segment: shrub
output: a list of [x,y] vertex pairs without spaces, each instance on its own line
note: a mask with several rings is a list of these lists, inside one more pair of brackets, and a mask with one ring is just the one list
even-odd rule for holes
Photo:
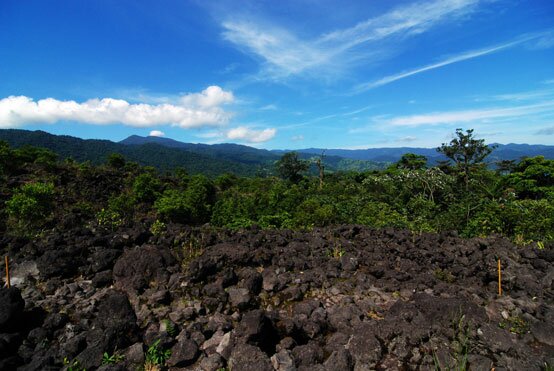
[[109,230],[114,231],[123,224],[123,220],[120,214],[115,211],[108,209],[102,209],[96,215],[96,220],[98,225]]
[[381,202],[369,202],[364,207],[359,214],[357,222],[361,224],[367,225],[375,228],[390,227],[406,228],[408,225],[408,221],[406,217],[395,210],[388,204]]
[[161,183],[159,179],[150,173],[145,173],[137,176],[134,181],[132,186],[132,190],[135,200],[139,202],[154,202],[159,195],[159,192],[161,187]]
[[161,218],[172,221],[185,223],[190,221],[192,212],[184,193],[174,189],[170,189],[165,191],[161,197],[155,202],[154,206]]
[[204,176],[197,175],[192,177],[185,191],[173,190],[166,190],[160,198],[155,202],[154,206],[160,216],[164,219],[184,223],[203,223],[210,220],[211,212],[215,197],[215,190],[212,183]]
[[6,203],[6,211],[11,219],[20,227],[37,227],[43,224],[46,218],[51,214],[53,201],[54,187],[53,183],[28,183],[19,188]]

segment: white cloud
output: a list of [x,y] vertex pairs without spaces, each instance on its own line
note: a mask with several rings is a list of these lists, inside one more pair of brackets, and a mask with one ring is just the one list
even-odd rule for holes
[[212,108],[217,107],[223,104],[230,103],[234,101],[234,97],[232,92],[225,91],[218,86],[210,86],[204,90],[200,93],[196,93],[188,94],[182,97],[181,100],[182,105],[187,106],[193,107]]
[[291,140],[294,141],[302,141],[304,140],[304,136],[302,135],[298,135],[291,137]]
[[247,127],[242,126],[235,128],[231,129],[226,132],[226,138],[233,140],[237,140],[252,143],[258,143],[265,142],[273,138],[277,131],[275,128],[269,128],[261,130],[257,130],[251,129]]
[[436,1],[420,2],[405,6],[398,7],[378,17],[372,18],[360,23],[353,27],[347,29],[335,31],[325,35],[321,39],[322,42],[329,42],[346,43],[346,47],[350,47],[370,41],[379,40],[392,36],[405,36],[422,33],[439,23],[447,19],[458,18],[472,12],[480,0],[434,0]]
[[233,93],[222,90],[219,86],[211,86],[200,93],[194,93],[181,96],[178,103],[147,104],[143,103],[131,104],[125,100],[112,98],[92,99],[79,103],[72,100],[63,101],[52,98],[41,99],[36,102],[31,98],[24,96],[11,96],[0,100],[0,128],[19,127],[29,123],[53,123],[61,121],[70,121],[102,125],[118,123],[136,127],[148,127],[168,124],[184,128],[194,128],[206,126],[218,126],[225,125],[230,119],[232,114],[224,110],[221,106],[234,100]]
[[554,31],[550,31],[542,34],[535,43],[530,45],[530,49],[535,50],[548,49],[554,46]]
[[431,70],[449,65],[455,63],[494,53],[517,45],[529,40],[531,37],[526,37],[510,42],[482,49],[465,52],[455,56],[447,58],[439,62],[425,66],[400,73],[387,76],[369,83],[359,85],[355,90],[357,92],[365,91],[391,83],[398,80]]
[[436,112],[425,114],[406,116],[395,117],[384,120],[384,124],[392,126],[406,126],[413,127],[425,125],[432,125],[447,124],[462,123],[480,120],[497,119],[524,116],[544,112],[554,112],[554,101],[547,101],[541,103],[505,108],[490,108],[458,111]]
[[278,109],[276,105],[274,104],[269,104],[264,106],[263,106],[259,108],[259,110],[264,111],[273,111]]
[[[327,33],[314,38],[302,38],[285,28],[266,22],[245,21],[237,13],[223,23],[223,37],[241,49],[263,60],[262,76],[275,79],[309,72],[322,71],[340,73],[352,64],[360,61],[363,57],[380,52],[376,46],[370,47],[372,43],[378,43],[394,37],[401,38],[422,33],[442,22],[457,19],[473,11],[480,0],[435,0],[396,7],[390,11],[377,17],[371,18],[352,27]],[[367,46],[365,53],[358,49],[361,44]],[[318,79],[323,75],[318,74]]]
[[151,132],[150,130],[149,136],[158,137],[164,137],[165,135],[165,133],[161,131],[157,130],[152,130]]
[[312,67],[324,64],[330,56],[327,50],[316,47],[313,43],[302,40],[290,32],[279,27],[266,24],[259,24],[251,22],[234,20],[222,23],[225,30],[223,34],[225,39],[235,44],[246,51],[254,54],[260,57],[264,60],[266,73],[272,77],[285,77],[289,75],[298,74]]
[[554,97],[554,90],[550,89],[544,89],[542,90],[538,90],[522,92],[504,94],[500,94],[492,96],[492,100],[507,101],[524,101],[540,99],[550,98]]

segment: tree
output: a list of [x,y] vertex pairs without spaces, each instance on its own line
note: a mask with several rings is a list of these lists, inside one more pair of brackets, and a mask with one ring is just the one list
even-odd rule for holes
[[325,150],[323,150],[322,154],[316,159],[315,163],[318,169],[319,173],[319,189],[322,189],[324,184],[324,177],[325,167],[323,163],[324,153],[325,155]]
[[126,163],[124,156],[118,153],[110,153],[107,158],[107,165],[115,169],[120,169],[124,167]]
[[503,160],[496,162],[497,169],[496,170],[498,174],[505,175],[512,173],[516,168],[516,164],[515,160]]
[[409,153],[405,153],[398,162],[393,165],[399,169],[414,170],[418,170],[425,169],[427,164],[427,160],[426,156]]
[[465,187],[467,191],[469,187],[469,180],[471,171],[475,169],[492,151],[496,147],[491,147],[485,144],[484,139],[475,139],[473,135],[473,129],[469,129],[464,132],[463,129],[458,128],[456,131],[456,137],[451,140],[449,144],[443,143],[440,147],[436,148],[438,152],[442,153],[451,160],[455,162],[456,169],[464,176]]
[[288,152],[282,156],[280,160],[278,160],[276,164],[277,172],[282,178],[290,181],[293,183],[297,183],[303,178],[302,173],[309,169],[309,162],[298,159],[298,154],[295,152]]

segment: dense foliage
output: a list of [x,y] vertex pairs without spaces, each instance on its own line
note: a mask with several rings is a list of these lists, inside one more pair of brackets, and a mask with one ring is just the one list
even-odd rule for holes
[[[455,161],[428,168],[424,156],[407,154],[398,162],[381,171],[325,172],[325,177],[309,175],[307,162],[292,154],[286,154],[274,164],[280,177],[271,176],[243,177],[227,174],[212,178],[197,174],[192,176],[183,170],[164,175],[149,167],[142,167],[119,156],[110,156],[105,164],[97,166],[71,161],[60,161],[48,150],[29,147],[14,149],[0,141],[0,229],[12,233],[35,233],[67,223],[80,223],[86,227],[116,229],[123,224],[134,222],[204,224],[236,228],[258,225],[264,228],[283,228],[308,229],[317,226],[352,223],[368,225],[377,228],[387,227],[406,228],[416,233],[455,230],[466,237],[499,234],[507,236],[519,243],[554,240],[554,161],[539,156],[503,164],[494,171],[481,164],[487,154],[482,140],[474,140],[471,131],[457,131],[456,143],[445,144],[438,149]],[[478,147],[474,148],[456,148],[460,143]]]

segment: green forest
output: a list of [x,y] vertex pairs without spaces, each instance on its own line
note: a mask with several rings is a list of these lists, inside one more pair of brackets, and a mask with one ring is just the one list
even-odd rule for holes
[[60,158],[48,149],[27,146],[12,148],[5,142],[0,142],[0,232],[27,237],[35,236],[48,229],[80,226],[116,230],[121,226],[136,223],[147,224],[153,234],[164,230],[168,223],[203,225],[236,229],[253,227],[264,228],[302,229],[341,224],[361,224],[376,228],[394,228],[409,229],[415,235],[427,232],[456,231],[463,237],[503,235],[522,245],[536,243],[540,246],[554,239],[554,161],[540,156],[497,162],[493,170],[484,163],[494,149],[486,145],[484,140],[475,138],[472,130],[458,129],[451,141],[436,149],[449,159],[430,168],[424,155],[407,154],[384,170],[333,172],[326,170],[324,156],[313,160],[304,160],[294,152],[286,153],[274,163],[274,176],[262,175],[243,177],[228,173],[215,178],[202,174],[190,174],[185,167],[168,172],[133,162],[115,152],[101,165]]

